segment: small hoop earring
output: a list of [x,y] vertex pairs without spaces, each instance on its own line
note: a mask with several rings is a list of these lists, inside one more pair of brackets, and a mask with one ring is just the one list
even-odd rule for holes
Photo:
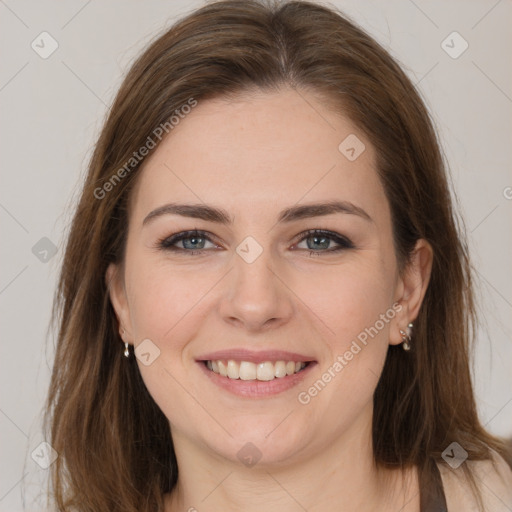
[[401,329],[399,331],[401,335],[402,339],[402,347],[404,351],[410,351],[411,347],[410,343],[412,338],[411,337],[410,330],[412,329],[413,325],[412,323],[409,323],[407,327],[409,332],[406,332]]
[[125,346],[124,355],[126,358],[129,358],[130,355],[129,350],[129,343],[127,342],[125,342]]

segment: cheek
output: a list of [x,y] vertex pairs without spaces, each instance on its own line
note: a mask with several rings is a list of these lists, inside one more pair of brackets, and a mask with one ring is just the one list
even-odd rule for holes
[[179,266],[175,268],[156,262],[141,264],[133,267],[130,281],[132,289],[127,292],[131,298],[130,303],[130,313],[135,336],[139,339],[148,338],[162,341],[167,338],[175,331],[182,328],[182,320],[189,315],[197,314],[199,302],[207,293],[214,281],[208,278],[208,273],[200,272],[180,272]]
[[[326,340],[333,350],[342,350],[362,332],[374,325],[380,317],[391,309],[389,316],[395,313],[392,309],[393,286],[392,275],[382,263],[376,252],[364,258],[358,257],[342,265],[320,267],[307,276],[302,273],[296,273],[293,284],[290,286],[311,312],[311,319],[318,317],[323,325],[322,331],[326,336]],[[386,339],[389,328],[389,323],[378,322],[379,335]]]
[[195,401],[191,400],[189,393],[184,391],[184,387],[190,389],[189,375],[188,346],[189,341],[194,339],[202,323],[201,317],[204,313],[201,300],[213,286],[214,280],[209,278],[208,273],[194,272],[182,272],[178,269],[152,262],[152,264],[140,265],[132,268],[130,310],[136,345],[147,338],[153,341],[159,350],[158,356],[148,365],[144,365],[139,359],[137,362],[142,378],[150,394],[157,405],[176,428],[185,430],[189,429],[190,414],[197,415],[201,414]]
[[327,347],[326,356],[314,382],[307,384],[313,387],[303,389],[302,403],[312,400],[336,416],[340,410],[344,411],[345,421],[351,420],[371,399],[383,367],[388,347],[390,325],[396,314],[392,301],[393,293],[393,274],[380,264],[381,259],[375,251],[365,260],[361,259],[356,263],[336,268],[325,269],[325,275],[321,272],[315,273],[315,279],[308,284],[297,282],[299,296],[308,298],[306,302],[309,307],[322,321],[316,323],[322,325],[322,342]]

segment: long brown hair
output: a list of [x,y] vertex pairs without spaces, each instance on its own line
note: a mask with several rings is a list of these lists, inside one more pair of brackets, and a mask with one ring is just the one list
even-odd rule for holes
[[[121,86],[98,139],[68,237],[51,321],[58,327],[58,341],[46,408],[45,423],[49,442],[59,455],[51,470],[51,493],[59,511],[154,512],[163,510],[163,494],[172,491],[179,475],[168,421],[149,394],[141,378],[135,358],[124,359],[117,320],[110,302],[105,275],[109,262],[123,263],[127,228],[128,198],[142,164],[125,165],[159,125],[168,123],[171,116],[192,98],[198,102],[254,89],[271,90],[286,87],[317,93],[333,110],[350,118],[367,136],[377,151],[377,169],[391,208],[395,247],[400,269],[404,269],[416,241],[422,237],[432,245],[434,256],[430,282],[415,326],[411,353],[391,345],[374,397],[373,440],[375,463],[403,467],[414,465],[426,473],[450,443],[456,441],[476,460],[491,458],[490,448],[504,454],[502,442],[485,431],[478,420],[470,376],[469,355],[476,324],[470,265],[463,235],[454,211],[440,147],[428,111],[410,80],[382,47],[341,13],[309,2],[278,2],[226,0],[209,4],[188,15],[155,40],[134,63]],[[471,478],[471,470],[464,465],[464,472]]]

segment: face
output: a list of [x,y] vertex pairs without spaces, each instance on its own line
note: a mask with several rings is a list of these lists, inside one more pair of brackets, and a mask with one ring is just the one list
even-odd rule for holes
[[[107,276],[111,283],[111,299],[127,340],[136,346],[138,366],[149,392],[169,420],[173,437],[221,457],[237,461],[237,453],[249,441],[258,448],[263,463],[298,461],[332,445],[371,420],[372,398],[390,344],[401,342],[399,330],[412,320],[414,294],[406,294],[418,285],[399,276],[393,242],[389,204],[377,175],[374,149],[361,131],[310,93],[284,90],[273,93],[246,94],[235,100],[218,99],[199,102],[145,162],[131,198],[125,267],[110,266]],[[338,202],[337,208],[307,207]],[[193,205],[198,208],[164,208],[170,205]]]

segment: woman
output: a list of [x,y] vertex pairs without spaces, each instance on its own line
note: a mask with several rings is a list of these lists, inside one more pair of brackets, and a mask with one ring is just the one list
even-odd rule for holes
[[58,510],[99,511],[256,510],[438,511],[501,510],[512,507],[512,472],[503,459],[505,444],[485,431],[478,420],[468,364],[474,309],[468,255],[455,219],[439,146],[427,110],[408,78],[382,47],[338,12],[307,2],[271,3],[221,0],[193,12],[152,43],[133,65],[121,87],[98,140],[68,240],[55,308],[59,321],[59,339],[47,407],[50,443],[60,456],[52,467],[52,488]]

